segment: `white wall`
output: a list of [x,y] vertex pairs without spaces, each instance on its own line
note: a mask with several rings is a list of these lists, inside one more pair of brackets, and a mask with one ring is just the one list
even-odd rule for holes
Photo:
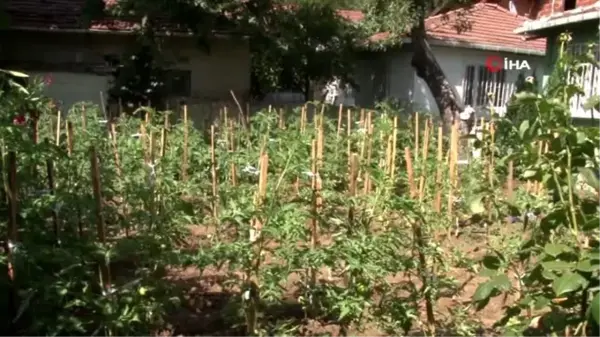
[[[435,115],[439,113],[431,92],[423,80],[417,77],[411,64],[412,52],[409,45],[400,50],[387,52],[384,58],[385,66],[386,96],[411,103],[414,111],[428,111]],[[445,73],[449,82],[454,86],[461,98],[463,94],[463,79],[467,66],[471,65],[476,66],[485,65],[486,58],[492,55],[498,55],[502,57],[508,57],[512,60],[526,60],[531,68],[531,73],[526,72],[526,76],[531,75],[534,71],[540,81],[543,73],[543,56],[515,54],[454,47],[438,46],[432,46],[433,53]],[[508,70],[506,79],[507,83],[514,83],[517,79],[519,71],[515,70]],[[369,63],[363,62],[358,68],[365,68],[369,64],[382,62],[381,58],[377,58],[373,56]],[[359,85],[363,87],[367,86],[367,77],[358,78]],[[360,101],[366,101],[363,97]]]
[[[485,65],[486,58],[492,55],[499,55],[502,57],[508,57],[512,60],[526,60],[531,68],[531,72],[525,70],[526,76],[530,75],[534,72],[539,78],[543,73],[543,56],[537,56],[496,52],[453,47],[432,46],[433,51],[448,80],[454,87],[462,99],[463,91],[463,80],[467,66],[471,65],[478,66]],[[415,92],[414,97],[414,102],[415,109],[430,111],[436,114],[439,113],[433,97],[427,86],[423,80],[415,76],[414,83]],[[517,79],[520,72],[517,70],[507,70],[506,81],[513,84]]]

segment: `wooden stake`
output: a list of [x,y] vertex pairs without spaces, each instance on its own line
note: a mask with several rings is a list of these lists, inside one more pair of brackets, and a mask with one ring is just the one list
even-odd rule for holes
[[508,172],[507,183],[508,197],[512,199],[514,188],[513,184],[514,180],[514,172],[513,161],[511,160],[508,165]]
[[421,162],[421,173],[419,183],[419,201],[423,201],[425,193],[425,182],[427,170],[427,162],[429,146],[430,137],[430,120],[425,122],[425,128],[424,137]]
[[61,113],[59,110],[57,113],[57,117],[56,134],[56,139],[55,137],[56,146],[59,146],[60,144],[61,126],[62,128],[61,117]]
[[169,126],[169,119],[168,115],[165,114],[164,125],[161,131],[160,151],[160,157],[163,158],[166,152],[167,130]]
[[212,187],[212,194],[213,200],[212,204],[213,216],[216,220],[218,214],[217,205],[218,205],[217,192],[217,178],[216,167],[215,144],[215,126],[214,123],[211,127],[211,165]]
[[436,185],[437,193],[436,191],[435,203],[434,208],[437,213],[441,213],[441,206],[442,190],[440,187],[442,183],[443,153],[443,127],[439,125],[438,130],[438,149],[437,154]]
[[73,137],[74,135],[72,122],[68,121],[67,121],[66,125],[67,137],[67,145],[68,155],[71,156],[73,151]]
[[347,111],[347,155],[349,163],[350,166],[351,164],[351,134],[352,126],[351,127],[352,120],[351,111],[349,108]]
[[[319,142],[316,140],[312,140],[312,179],[313,201],[313,216],[311,220],[311,248],[315,250],[318,245],[318,236],[319,220],[318,222],[319,215],[322,209],[321,184],[321,180],[319,176],[320,155],[318,146]],[[312,285],[316,284],[317,272],[311,268],[310,272]]]
[[[350,159],[349,182],[348,190],[349,192],[349,197],[355,197],[357,193],[357,180],[358,174],[359,158],[357,153],[352,153]],[[349,209],[348,213],[350,225],[352,226],[354,219],[354,208],[351,206]]]
[[339,106],[338,115],[338,120],[337,133],[338,139],[341,134],[342,123],[343,113],[343,104],[340,104]]
[[392,181],[394,181],[395,177],[396,158],[397,154],[397,134],[398,122],[398,118],[396,115],[393,120],[393,124],[392,145],[391,159],[390,163],[391,165],[390,168],[390,176]]
[[[187,181],[188,159],[188,112],[187,105],[183,106],[184,129],[184,139],[183,150],[182,177],[183,181]],[[213,125],[210,130],[214,129]]]
[[[97,235],[98,241],[103,245],[107,244],[106,243],[105,224],[103,214],[103,203],[100,180],[100,175],[96,150],[92,145],[90,158],[92,171],[92,184],[95,203],[95,210],[97,229]],[[99,264],[100,268],[100,280],[105,290],[110,290],[111,284],[110,270],[107,265],[107,261],[102,260]]]
[[[262,152],[259,162],[260,169],[259,178],[259,182],[257,194],[255,199],[255,203],[257,207],[261,207],[265,201],[267,184],[268,162],[268,154]],[[255,218],[252,222],[252,228],[250,231],[250,241],[254,242],[260,237],[262,229],[262,220]]]
[[454,193],[456,174],[456,157],[457,137],[458,139],[457,130],[457,123],[453,123],[451,131],[451,139],[449,164],[449,168],[450,174],[449,173],[450,182],[450,186],[448,196],[448,216],[452,216],[453,212],[454,198],[453,193]]
[[414,183],[414,173],[413,168],[412,157],[410,149],[410,147],[405,147],[405,158],[407,171],[409,188],[409,197],[414,198],[416,194]]
[[419,145],[419,126],[420,128],[419,121],[419,115],[416,111],[414,115],[415,117],[415,123],[414,128],[415,126],[414,135],[415,139],[414,148],[414,161],[418,163]]

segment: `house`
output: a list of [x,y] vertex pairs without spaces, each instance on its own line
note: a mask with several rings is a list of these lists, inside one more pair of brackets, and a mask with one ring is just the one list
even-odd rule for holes
[[[82,101],[100,103],[101,91],[105,96],[111,81],[109,60],[121,57],[135,41],[134,25],[129,22],[114,20],[93,21],[88,27],[83,24],[83,11],[86,0],[6,0],[5,8],[9,19],[8,28],[0,31],[0,67],[21,70],[34,75],[48,76],[53,81],[47,88],[47,94],[60,102],[64,112],[74,103]],[[168,62],[171,76],[171,92],[173,96],[185,98],[188,104],[208,104],[231,99],[230,89],[241,100],[248,95],[250,87],[250,52],[248,38],[229,34],[217,34],[210,42],[210,54],[198,48],[195,38],[186,33],[173,33],[163,36],[162,56]]]
[[[591,42],[597,43],[594,49],[596,61],[600,61],[600,52],[598,48],[600,17],[600,1],[594,0],[542,0],[537,14],[514,31],[521,34],[526,33],[547,38],[545,67],[547,71],[545,75],[549,75],[557,59],[560,46],[558,38],[560,34],[567,31],[571,33],[572,39],[568,46],[568,51],[577,54],[587,52],[588,46]],[[585,94],[573,98],[570,103],[572,116],[577,119],[600,118],[600,112],[596,110],[592,111],[586,110],[583,106],[591,96],[600,94],[600,68],[592,64],[588,64],[584,66],[582,75],[572,79],[583,88]]]
[[[519,76],[542,75],[546,40],[542,38],[532,40],[513,32],[524,23],[530,10],[529,6],[514,6],[507,0],[493,2],[487,1],[478,3],[469,7],[456,9],[427,18],[425,23],[429,43],[436,58],[448,80],[462,98],[465,104],[474,108],[478,117],[489,116],[489,93],[493,94],[493,106],[496,113],[503,114],[506,108],[506,103],[515,89],[515,83]],[[417,77],[411,64],[412,48],[408,35],[399,46],[380,51],[364,51],[361,55],[356,75],[358,86],[356,101],[359,106],[371,106],[378,101],[392,99],[408,104],[413,111],[428,111],[435,115],[440,114],[426,83]],[[348,19],[357,22],[363,20],[363,13],[356,11],[345,11],[342,15]],[[371,41],[381,41],[389,37],[383,32],[371,37]]]

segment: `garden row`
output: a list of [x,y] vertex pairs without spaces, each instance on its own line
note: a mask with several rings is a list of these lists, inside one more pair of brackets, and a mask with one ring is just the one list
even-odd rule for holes
[[[217,292],[232,294],[228,304],[235,314],[219,313],[229,334],[251,335],[298,334],[307,321],[332,321],[343,335],[373,326],[383,334],[407,334],[417,329],[433,333],[447,323],[436,307],[444,292],[458,292],[459,283],[447,270],[467,261],[451,258],[447,240],[463,226],[485,227],[485,255],[480,269],[490,280],[479,284],[472,301],[480,307],[502,292],[518,293],[506,314],[522,318],[503,325],[517,332],[531,327],[548,330],[548,325],[531,325],[531,320],[554,319],[557,312],[575,318],[580,300],[570,302],[565,295],[590,296],[597,269],[597,240],[591,224],[598,219],[597,209],[589,209],[592,199],[576,192],[571,175],[579,166],[581,173],[597,147],[597,135],[563,125],[535,122],[512,126],[499,119],[484,127],[483,137],[470,145],[481,149],[481,157],[462,167],[457,165],[461,142],[456,125],[448,130],[417,114],[409,118],[396,111],[356,111],[321,107],[310,117],[306,108],[288,112],[260,111],[248,121],[231,117],[225,110],[216,123],[201,131],[192,127],[185,106],[174,124],[173,112],[158,112],[146,106],[144,119],[124,117],[110,122],[102,121],[96,107],[82,106],[65,117],[46,113],[22,125],[3,125],[2,172],[6,182],[6,225],[7,302],[11,304],[13,334],[149,334],[173,308],[165,299],[181,299],[177,289],[165,279],[173,268],[191,267],[198,271],[198,279],[218,278]],[[506,225],[519,234],[511,249],[493,240]],[[300,322],[272,310],[290,302],[303,313]],[[581,320],[551,329],[587,329]],[[507,218],[523,220],[522,226],[507,222]],[[500,139],[513,142],[500,148]],[[517,174],[525,183],[514,185]],[[201,233],[190,237],[190,227]]]

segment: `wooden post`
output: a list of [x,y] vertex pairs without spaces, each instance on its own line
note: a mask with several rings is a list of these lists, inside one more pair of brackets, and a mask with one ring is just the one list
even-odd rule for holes
[[454,198],[453,193],[454,193],[456,174],[456,157],[457,137],[458,139],[457,131],[458,133],[457,127],[457,123],[453,123],[451,131],[451,140],[449,160],[449,170],[450,186],[448,196],[448,216],[452,216],[453,212]]
[[[349,197],[355,197],[357,193],[357,182],[358,172],[359,158],[357,153],[352,153],[350,158],[349,169],[350,167],[349,174],[349,180],[348,178],[349,184],[348,189],[349,193]],[[351,205],[349,208],[348,215],[351,228],[354,222],[354,209]]]
[[67,145],[68,155],[71,156],[73,151],[73,139],[74,135],[72,122],[68,121],[67,121],[66,125],[67,131]]
[[342,121],[343,115],[343,104],[340,104],[339,106],[338,115],[338,120],[337,133],[338,139],[341,134]]
[[512,198],[514,189],[513,183],[514,185],[514,171],[513,162],[511,159],[508,164],[508,170],[507,187],[508,197],[511,198]]

